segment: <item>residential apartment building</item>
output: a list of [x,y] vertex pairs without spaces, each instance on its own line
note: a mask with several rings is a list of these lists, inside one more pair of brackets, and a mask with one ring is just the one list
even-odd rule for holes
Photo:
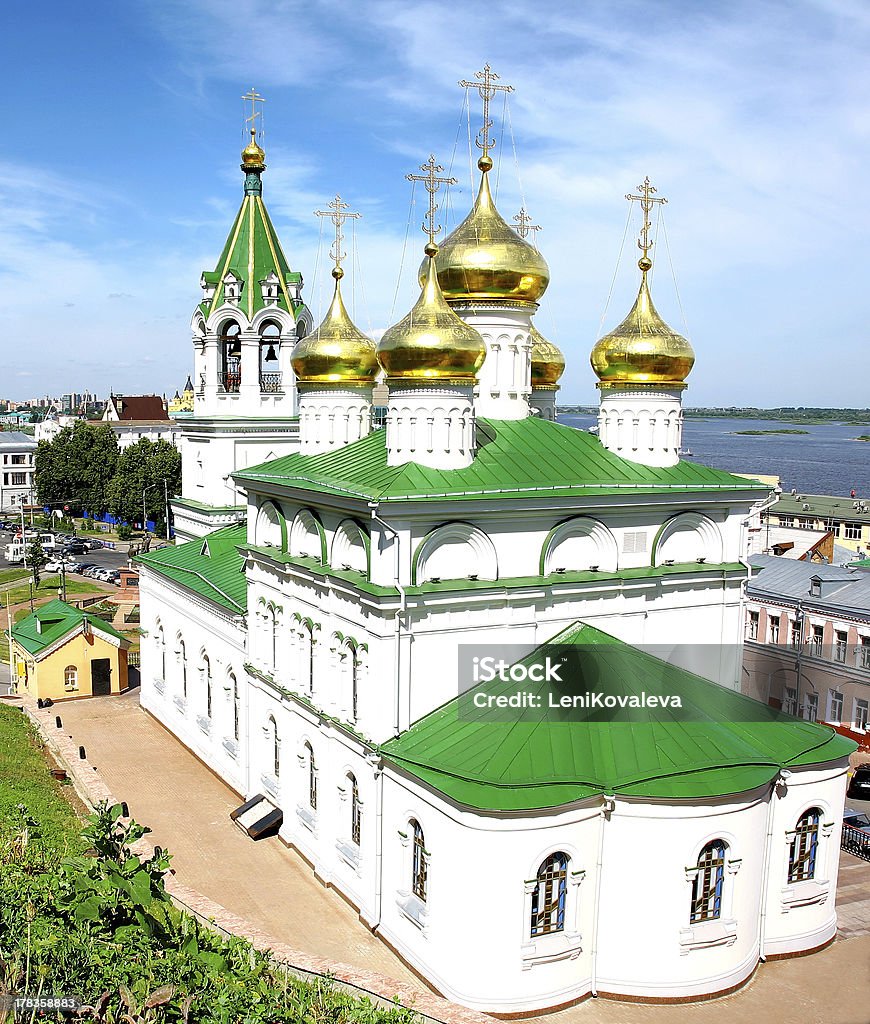
[[762,514],[762,526],[796,528],[812,531],[832,532],[835,544],[859,554],[870,554],[870,499],[832,496],[799,494],[794,492],[781,496],[778,502]]
[[38,444],[33,436],[17,431],[1,431],[0,436],[0,510],[7,512],[19,510],[23,504],[30,504],[33,498],[34,455]]
[[755,555],[750,559],[754,572],[746,588],[746,612],[742,691],[748,695],[800,717],[826,723],[868,747],[870,741],[870,572],[862,568],[815,564],[767,555]]

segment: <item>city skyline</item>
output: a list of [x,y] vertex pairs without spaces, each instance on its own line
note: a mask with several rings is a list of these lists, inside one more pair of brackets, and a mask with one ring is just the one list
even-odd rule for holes
[[[859,304],[863,225],[860,200],[870,123],[862,105],[870,14],[852,3],[666,5],[649,17],[647,4],[591,4],[529,26],[527,8],[511,3],[472,8],[447,24],[436,5],[375,2],[351,10],[334,3],[157,3],[119,8],[101,2],[75,14],[57,2],[22,14],[9,27],[8,81],[28,81],[27,102],[8,89],[2,101],[27,150],[27,163],[11,146],[0,163],[0,277],[17,303],[5,309],[6,336],[29,339],[6,349],[6,394],[14,400],[67,389],[74,373],[98,391],[171,393],[193,366],[188,326],[202,269],[212,269],[242,196],[238,154],[244,141],[242,93],[255,86],[266,97],[264,197],[293,268],[305,276],[305,297],[317,321],[329,298],[328,243],[313,212],[338,193],[364,215],[348,236],[348,298],[360,327],[376,336],[401,316],[411,300],[423,242],[423,202],[404,179],[432,152],[458,180],[442,210],[445,233],[461,221],[473,198],[467,140],[479,127],[479,102],[472,92],[470,127],[458,83],[487,63],[516,89],[507,108],[494,101],[498,205],[508,221],[523,205],[542,228],[536,239],[552,271],[536,324],[568,357],[560,403],[594,405],[598,399],[587,357],[596,338],[621,320],[635,298],[637,219],[628,224],[625,198],[647,174],[669,202],[655,257],[654,299],[665,320],[691,339],[698,357],[686,398],[688,406],[865,406],[861,377],[866,360]],[[70,85],[58,93],[59,68]]]

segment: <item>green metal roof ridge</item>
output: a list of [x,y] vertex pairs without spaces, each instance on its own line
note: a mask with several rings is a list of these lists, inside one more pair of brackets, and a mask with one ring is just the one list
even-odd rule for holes
[[[82,624],[86,621],[92,629],[126,643],[127,638],[98,616],[94,616],[59,599],[53,599],[44,605],[40,606],[13,626],[12,637],[22,647],[34,656],[81,628]],[[37,621],[51,624],[41,633],[35,629]]]
[[[695,720],[647,716],[631,721],[565,721],[553,716],[504,722],[487,710],[461,719],[462,696],[454,697],[379,748],[384,759],[419,778],[456,803],[485,810],[532,810],[560,806],[599,793],[614,793],[660,799],[701,799],[742,793],[770,782],[783,768],[829,763],[847,756],[856,746],[829,727],[801,721],[689,672],[670,667],[668,684],[699,717]],[[608,645],[629,657],[630,661],[607,666],[628,693],[643,689],[665,666],[657,658],[579,621],[551,639],[546,644]],[[521,661],[534,661],[543,644]]]

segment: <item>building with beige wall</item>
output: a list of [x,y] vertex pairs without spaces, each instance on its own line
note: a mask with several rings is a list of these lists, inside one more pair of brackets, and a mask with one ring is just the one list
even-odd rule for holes
[[837,545],[860,554],[870,554],[870,499],[866,498],[800,494],[795,492],[791,494],[783,494],[775,504],[762,514],[762,525],[818,531],[831,532]]
[[13,627],[11,637],[11,657],[13,677],[19,693],[26,693],[35,699],[46,698],[56,701],[120,693],[128,688],[127,655],[129,642],[110,625],[97,617],[83,612],[60,600],[52,600],[23,619]]

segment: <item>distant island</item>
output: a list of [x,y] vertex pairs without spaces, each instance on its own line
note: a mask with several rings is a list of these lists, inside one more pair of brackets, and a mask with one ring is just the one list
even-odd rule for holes
[[[684,410],[685,417],[692,419],[706,419],[723,418],[768,420],[784,422],[800,425],[814,425],[828,423],[841,423],[858,426],[870,426],[870,409],[814,407],[780,407],[770,408],[748,407],[689,407]],[[598,406],[579,406],[559,406],[558,413],[563,414],[598,415]]]
[[[810,432],[800,429],[782,428],[777,429],[759,430],[752,430],[732,431],[731,434],[736,435],[767,436],[768,435],[806,435]],[[870,440],[869,436],[866,440]]]
[[855,439],[859,441],[870,442],[870,435],[864,434],[866,435],[860,435]]

